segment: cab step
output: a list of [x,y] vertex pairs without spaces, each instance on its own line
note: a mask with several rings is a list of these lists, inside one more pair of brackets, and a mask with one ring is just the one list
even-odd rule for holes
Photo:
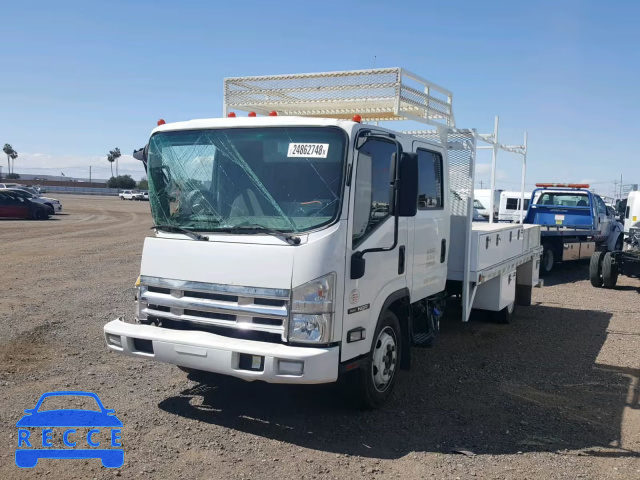
[[412,346],[417,347],[421,347],[426,348],[434,346],[436,339],[435,335],[428,333],[414,333],[412,337]]

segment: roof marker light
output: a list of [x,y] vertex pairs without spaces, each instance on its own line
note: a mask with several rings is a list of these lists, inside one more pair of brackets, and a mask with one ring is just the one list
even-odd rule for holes
[[157,122],[157,124],[158,126],[163,125],[166,123],[164,119],[159,119]]
[[234,118],[232,117],[236,117],[236,114],[233,112],[229,112],[231,113],[228,113],[227,117]]
[[277,111],[271,111],[269,114],[269,116],[278,116],[278,115]]
[[590,185],[588,184],[557,183],[536,183],[536,187],[549,188],[582,188],[586,189],[590,187]]
[[362,119],[361,115],[357,114],[356,114],[352,117],[352,121],[353,121],[357,123],[361,123]]
[[255,117],[257,116],[255,112],[251,111],[252,112],[249,112],[248,116],[251,117]]

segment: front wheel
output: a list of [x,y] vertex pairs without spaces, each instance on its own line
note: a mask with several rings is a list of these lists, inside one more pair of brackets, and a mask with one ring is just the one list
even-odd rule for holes
[[611,252],[607,252],[604,256],[602,264],[602,276],[603,284],[605,288],[612,289],[616,287],[619,272],[617,266],[613,261],[613,256]]
[[44,211],[40,209],[38,209],[35,213],[35,219],[38,220],[44,220],[49,218],[49,215]]
[[361,407],[368,409],[376,409],[382,407],[391,395],[395,383],[397,371],[401,361],[402,341],[400,325],[397,316],[391,311],[386,311],[381,318],[377,327],[374,341],[363,370],[357,372],[358,378],[355,384],[357,400]]

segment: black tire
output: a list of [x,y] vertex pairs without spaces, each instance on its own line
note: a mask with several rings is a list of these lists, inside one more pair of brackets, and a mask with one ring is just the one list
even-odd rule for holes
[[591,283],[593,287],[599,288],[603,286],[602,271],[602,265],[604,254],[604,252],[598,251],[591,256],[589,270],[589,278]]
[[515,301],[510,304],[501,310],[495,312],[491,312],[491,318],[494,322],[502,324],[510,324],[514,316],[516,306]]
[[550,243],[544,243],[543,246],[543,251],[542,256],[540,260],[540,275],[543,276],[550,274],[554,267],[555,263],[555,252]]
[[605,288],[611,289],[615,288],[617,282],[618,276],[618,271],[617,267],[613,262],[613,257],[611,252],[607,252],[604,256],[602,263],[602,276],[603,284]]
[[38,220],[45,220],[49,218],[49,215],[42,209],[37,209],[34,214],[35,219]]
[[[373,340],[370,352],[365,362],[364,369],[354,372],[356,377],[353,385],[356,402],[361,409],[376,409],[382,407],[391,395],[396,382],[397,374],[401,364],[402,344],[403,338],[398,318],[394,312],[387,310],[381,315]],[[385,370],[378,369],[378,365],[385,364]]]

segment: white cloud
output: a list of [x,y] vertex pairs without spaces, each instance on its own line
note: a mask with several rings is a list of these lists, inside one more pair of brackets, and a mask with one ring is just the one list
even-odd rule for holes
[[[476,180],[481,176],[491,176],[491,164],[481,163],[476,165]],[[507,172],[498,168],[496,171],[496,180],[505,180],[508,176]]]

